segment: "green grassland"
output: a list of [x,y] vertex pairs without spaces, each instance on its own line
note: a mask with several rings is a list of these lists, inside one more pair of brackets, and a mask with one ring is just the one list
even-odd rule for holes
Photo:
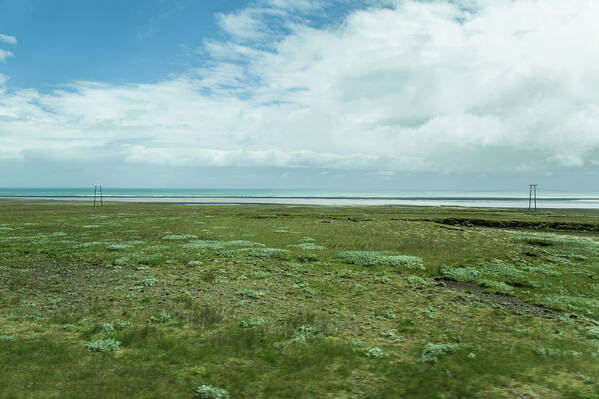
[[599,212],[536,212],[442,208],[263,206],[198,206],[109,203],[93,209],[88,203],[0,201],[0,398],[554,398],[599,398]]

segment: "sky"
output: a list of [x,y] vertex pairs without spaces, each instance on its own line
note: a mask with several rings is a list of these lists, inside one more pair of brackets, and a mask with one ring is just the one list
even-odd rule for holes
[[599,192],[599,2],[592,0],[235,0],[204,1],[184,0],[56,0],[0,0],[0,187],[84,187],[99,181],[108,187],[335,189],[353,191],[524,191],[531,182],[548,191]]

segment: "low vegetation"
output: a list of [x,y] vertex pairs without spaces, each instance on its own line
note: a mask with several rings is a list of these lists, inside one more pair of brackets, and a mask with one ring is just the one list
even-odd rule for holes
[[76,398],[80,397],[185,398],[597,398],[599,389],[599,212],[538,212],[438,208],[265,206],[193,206],[111,203],[95,208],[83,203],[0,201],[0,398]]

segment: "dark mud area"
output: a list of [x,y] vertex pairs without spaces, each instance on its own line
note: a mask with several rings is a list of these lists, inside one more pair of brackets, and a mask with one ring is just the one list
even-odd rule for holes
[[471,218],[443,218],[430,220],[435,222],[450,226],[479,227],[509,228],[512,229],[525,229],[547,231],[574,231],[583,232],[587,231],[594,232],[599,232],[599,224],[585,223],[551,222],[535,221],[509,220],[495,220]]
[[544,318],[555,318],[562,314],[559,311],[539,305],[531,304],[520,300],[510,296],[485,292],[482,288],[474,284],[449,280],[438,280],[444,284],[439,284],[439,288],[443,290],[449,290],[467,292],[475,296],[471,298],[464,298],[462,302],[469,304],[475,302],[479,302],[495,306],[499,306],[516,312],[533,314],[533,315]]

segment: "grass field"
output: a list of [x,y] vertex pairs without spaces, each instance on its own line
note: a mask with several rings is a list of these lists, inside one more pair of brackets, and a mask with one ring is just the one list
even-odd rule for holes
[[93,209],[88,203],[0,201],[0,398],[554,398],[599,398],[599,212],[537,212],[439,208],[263,206],[195,206],[111,203]]

